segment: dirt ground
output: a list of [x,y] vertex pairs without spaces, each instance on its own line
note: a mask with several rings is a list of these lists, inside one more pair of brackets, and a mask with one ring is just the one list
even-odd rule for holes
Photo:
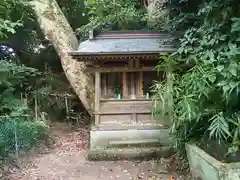
[[175,180],[187,180],[174,172],[167,171],[166,164],[167,160],[163,159],[159,160],[145,161],[89,161],[85,158],[87,154],[86,150],[88,145],[88,134],[86,129],[81,129],[81,128],[73,130],[66,123],[57,123],[52,126],[51,131],[55,142],[51,148],[42,148],[38,153],[34,152],[27,155],[27,157],[22,158],[19,162],[18,168],[10,168],[9,180],[112,180],[110,179],[119,180],[137,179],[152,180],[171,180],[171,176],[173,176]]

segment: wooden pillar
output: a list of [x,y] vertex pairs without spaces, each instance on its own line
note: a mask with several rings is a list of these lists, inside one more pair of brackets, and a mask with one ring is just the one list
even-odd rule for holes
[[134,80],[134,72],[131,72],[131,95],[135,96],[133,95],[135,95],[135,91]]
[[[134,72],[130,72],[130,80],[131,78],[130,87],[130,97],[131,95],[134,99],[135,97],[133,96],[136,96],[135,91],[134,75]],[[134,60],[130,60],[129,63],[129,68],[133,68],[134,64]]]
[[134,64],[134,60],[132,59],[131,58],[128,62],[128,64],[129,68],[133,68]]
[[137,59],[136,62],[136,68],[140,68],[140,60]]
[[106,98],[108,93],[107,92],[107,73],[103,73],[103,89],[104,97]]
[[126,72],[122,72],[122,83],[123,93],[123,97],[126,97],[127,95],[127,73]]
[[[137,96],[141,96],[141,92],[140,94],[141,88],[141,84],[140,73],[139,72],[135,72],[137,73],[136,82],[136,94]],[[137,69],[140,68],[140,60],[137,59],[136,62],[136,67]]]
[[100,117],[99,113],[100,107],[100,100],[101,92],[101,88],[100,84],[101,86],[100,76],[100,72],[95,72],[95,124],[98,125],[99,125],[100,121]]
[[139,80],[139,84],[140,96],[143,96],[143,72],[139,72],[139,77],[140,75]]

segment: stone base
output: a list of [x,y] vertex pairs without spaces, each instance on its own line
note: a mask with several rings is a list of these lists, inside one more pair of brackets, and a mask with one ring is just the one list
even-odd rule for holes
[[221,162],[210,155],[200,148],[193,144],[186,144],[186,149],[189,163],[190,167],[190,170],[194,180],[199,180],[197,179],[206,180],[240,180],[240,162],[232,163],[225,163]]
[[168,137],[169,130],[164,128],[160,129],[145,129],[137,130],[133,129],[127,130],[90,130],[90,140],[89,159],[117,159],[140,158],[158,156],[162,157],[168,155],[170,151],[169,144],[169,135]]
[[97,149],[93,149],[89,150],[88,155],[88,159],[91,160],[95,161],[104,160],[139,160],[141,159],[146,160],[150,160],[154,158],[159,158],[163,157],[165,158],[170,157],[173,153],[172,149],[171,149],[167,147],[162,147],[148,148],[138,147],[136,148],[115,148]]

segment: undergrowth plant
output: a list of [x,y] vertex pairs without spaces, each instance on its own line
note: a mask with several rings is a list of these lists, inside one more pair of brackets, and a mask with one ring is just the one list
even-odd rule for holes
[[[166,69],[171,69],[171,74],[174,79],[169,85],[169,81],[163,82],[156,82],[153,90],[155,93],[155,99],[158,104],[155,110],[157,114],[167,113],[166,108],[172,107],[172,112],[171,117],[172,121],[171,130],[171,135],[175,148],[181,155],[185,155],[185,142],[192,142],[199,143],[204,139],[211,139],[221,144],[228,144],[230,154],[239,151],[240,141],[240,75],[240,5],[238,0],[206,0],[197,2],[192,0],[184,1],[173,0],[168,2],[168,7],[170,7],[170,20],[168,30],[175,32],[180,31],[184,34],[180,39],[180,44],[176,53],[172,55],[166,56],[164,60],[159,60],[158,70],[168,72]],[[169,102],[170,93],[173,102],[167,106],[165,102]]]
[[33,147],[47,138],[47,126],[43,122],[39,121],[33,121],[34,119],[31,112],[32,112],[25,100],[21,98],[20,92],[29,92],[33,91],[33,85],[36,78],[39,74],[35,69],[17,65],[0,59],[0,157],[10,157],[14,152],[18,157],[18,152],[22,150],[28,150]]

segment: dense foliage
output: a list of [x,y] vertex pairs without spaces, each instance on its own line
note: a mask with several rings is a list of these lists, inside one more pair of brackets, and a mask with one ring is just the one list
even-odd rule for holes
[[[40,119],[44,114],[44,118],[55,120],[62,120],[66,118],[79,121],[83,121],[82,113],[75,113],[74,110],[79,111],[83,110],[76,95],[73,92],[63,72],[60,61],[53,47],[45,38],[35,20],[34,14],[29,4],[29,0],[5,0],[0,2],[0,156],[6,156],[19,150],[25,150],[34,146],[39,142],[46,138],[46,133],[47,127]],[[84,24],[88,23],[88,18],[85,7],[84,0],[56,0],[65,14],[74,30]],[[35,120],[36,114],[34,113],[36,106],[38,114],[38,121]],[[66,100],[65,94],[72,96]],[[8,51],[9,50],[13,56],[9,56]],[[36,97],[37,99],[37,107],[35,104]],[[18,61],[18,65],[13,63]],[[69,113],[65,112],[67,108]]]
[[139,29],[146,28],[147,26],[147,13],[146,9],[141,2],[142,1],[136,0],[114,0],[116,1],[108,0],[86,0],[86,7],[88,11],[89,21],[89,23],[79,28],[80,33],[84,36],[86,36],[86,35],[90,29],[100,30],[104,29],[115,30],[124,30]]
[[42,140],[46,139],[47,136],[46,131],[46,125],[38,121],[29,121],[33,119],[31,110],[25,100],[21,98],[21,93],[25,93],[33,91],[34,86],[34,82],[39,74],[35,69],[29,68],[2,60],[0,62],[0,156],[6,156],[13,152],[21,150],[26,150],[32,147]]
[[7,38],[9,34],[10,35],[16,33],[16,29],[23,26],[23,22],[28,22],[26,21],[32,20],[33,15],[30,7],[28,3],[28,0],[9,0],[5,1],[5,0],[0,2],[0,39]]
[[[155,86],[156,98],[168,102],[170,92],[173,97],[172,108],[173,106],[173,122],[171,130],[174,144],[180,150],[184,151],[184,143],[192,141],[199,142],[205,138],[213,139],[220,143],[229,144],[229,153],[236,152],[240,143],[240,114],[239,110],[240,100],[240,40],[240,5],[238,0],[205,0],[201,1],[187,0],[183,1],[175,0],[170,0],[166,6],[169,7],[170,19],[168,30],[175,32],[183,32],[178,51],[174,56],[165,58],[164,63],[160,64],[158,68],[166,67],[171,70],[174,80],[170,83],[157,83]],[[179,73],[179,65],[185,65],[184,72]],[[169,104],[161,107],[164,109],[169,108]],[[169,84],[171,91],[169,92]]]
[[[73,92],[63,72],[60,61],[51,43],[46,40],[35,20],[34,14],[29,4],[29,0],[9,0],[0,2],[0,93],[0,155],[9,155],[10,152],[16,151],[16,147],[21,150],[35,146],[38,141],[46,137],[46,127],[39,121],[31,121],[35,119],[35,100],[37,97],[37,104],[38,120],[42,117],[46,119],[56,120],[71,119],[79,121],[83,121],[83,113],[76,113],[75,110],[79,112],[83,110],[76,95]],[[57,0],[57,1],[70,23],[74,30],[84,24],[88,23],[88,18],[85,7],[84,0]],[[13,56],[9,56],[6,52],[10,49]],[[72,98],[66,98],[64,94],[68,94]],[[18,64],[11,64],[8,62],[18,62]],[[2,61],[4,59],[7,61]]]
[[[47,127],[41,121],[30,121],[34,119],[31,112],[32,112],[25,100],[21,96],[22,94],[32,92],[34,88],[36,77],[40,75],[36,69],[26,67],[22,65],[16,64],[16,60],[10,61],[14,58],[18,58],[13,48],[1,44],[0,74],[0,156],[8,156],[12,153],[16,153],[22,150],[26,150],[34,146],[39,142],[45,139],[47,135],[46,133]],[[10,0],[8,1],[0,1],[0,39],[5,40],[15,34],[23,25],[26,22],[32,17],[30,9],[26,1],[22,0],[18,1]],[[8,56],[10,52],[12,56]]]
[[83,25],[88,23],[88,12],[86,8],[85,1],[86,0],[57,0],[58,3],[60,7],[64,13],[68,20],[68,21],[73,29],[75,30]]
[[[17,22],[21,24],[13,29],[13,34],[8,32],[4,31],[4,36],[0,37],[0,43],[5,44],[13,48],[16,52],[20,59],[21,64],[34,68],[41,72],[42,72],[36,83],[34,91],[38,93],[38,99],[39,111],[43,111],[48,114],[48,118],[60,120],[64,119],[66,116],[66,110],[65,99],[58,96],[54,96],[51,94],[58,94],[63,95],[66,93],[74,96],[69,101],[69,109],[75,108],[81,111],[82,109],[77,96],[73,92],[69,83],[66,78],[62,68],[60,60],[51,43],[46,40],[34,18],[34,15],[28,3],[30,0],[13,1],[2,2],[5,9],[0,17],[3,19],[12,23]],[[84,15],[85,11],[84,0],[71,0],[67,1],[63,0],[57,0],[57,1],[70,23],[74,30],[83,24],[88,22],[88,17]],[[34,97],[30,93],[28,96],[28,100],[32,103]],[[12,15],[6,16],[10,11]]]

